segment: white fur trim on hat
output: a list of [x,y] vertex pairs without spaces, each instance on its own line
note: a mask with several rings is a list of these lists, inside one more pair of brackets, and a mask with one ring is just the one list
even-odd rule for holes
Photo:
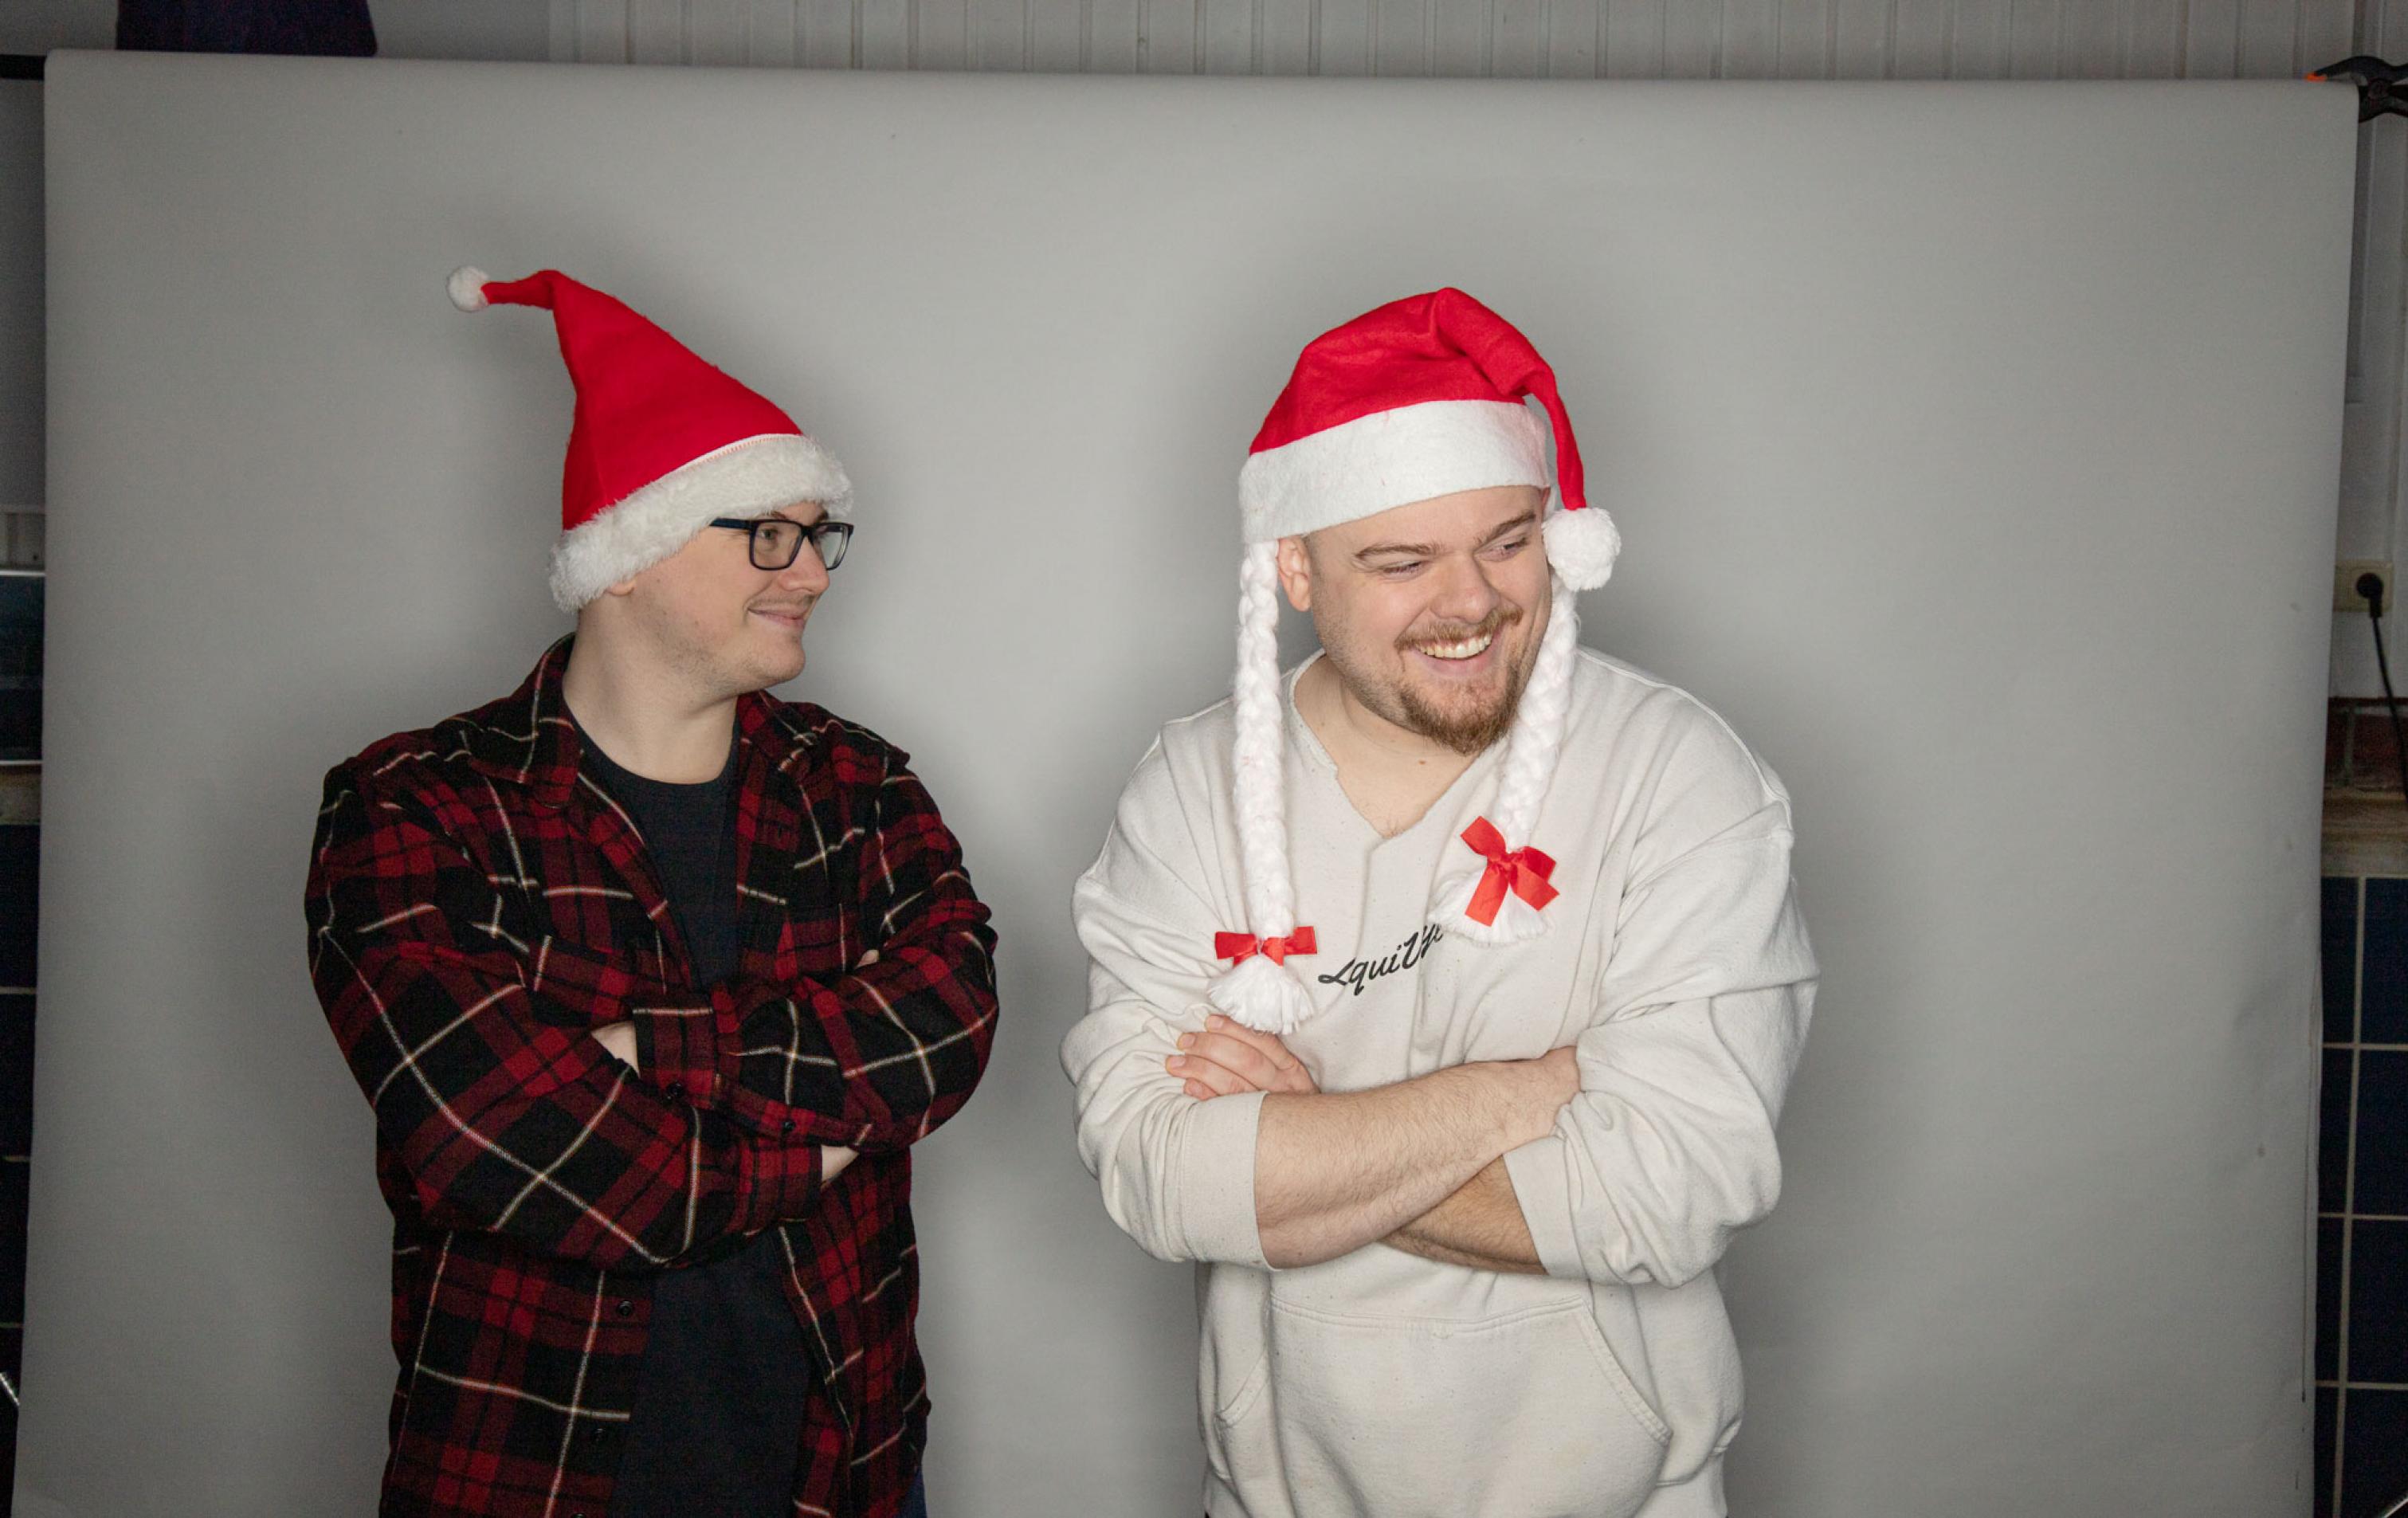
[[1592,505],[1577,510],[1558,509],[1548,514],[1542,529],[1549,566],[1575,591],[1593,590],[1608,582],[1621,549],[1621,538],[1615,523],[1602,508]]
[[561,537],[553,550],[550,580],[552,596],[562,610],[574,612],[615,584],[674,554],[716,517],[752,519],[804,501],[820,503],[830,519],[848,518],[853,494],[849,480],[834,456],[807,436],[768,433],[738,441],[706,454],[648,483]]
[[482,292],[489,278],[481,271],[469,265],[453,270],[447,281],[447,292],[452,304],[463,312],[472,312],[486,308],[489,303]]
[[1461,491],[1506,485],[1548,486],[1545,424],[1520,402],[1468,400],[1426,402],[1369,414],[1251,455],[1240,473],[1242,537],[1248,544],[1308,533],[1407,504]]

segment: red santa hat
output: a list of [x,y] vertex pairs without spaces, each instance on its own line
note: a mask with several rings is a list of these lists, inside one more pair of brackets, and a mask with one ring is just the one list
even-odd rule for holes
[[[1555,489],[1542,525],[1552,583],[1549,621],[1508,738],[1494,800],[1441,871],[1428,920],[1475,943],[1508,944],[1545,932],[1553,861],[1529,838],[1560,750],[1578,634],[1576,593],[1606,582],[1620,549],[1618,532],[1605,511],[1588,505],[1576,439],[1552,369],[1522,333],[1470,295],[1451,287],[1389,303],[1322,335],[1307,346],[1254,441],[1239,480],[1244,546],[1235,689],[1234,800],[1248,921],[1246,933],[1220,935],[1215,952],[1232,961],[1210,988],[1212,1002],[1248,1025],[1285,1034],[1313,1010],[1286,957],[1314,952],[1312,928],[1297,923],[1284,819],[1283,741],[1285,716],[1276,653],[1277,541],[1445,494],[1510,484]],[[1552,475],[1545,448],[1551,432],[1555,451]]]
[[553,550],[550,580],[553,597],[562,609],[574,612],[615,583],[671,556],[714,518],[754,519],[806,501],[819,503],[831,519],[849,517],[853,491],[841,465],[777,407],[708,363],[624,303],[552,269],[504,282],[465,266],[450,276],[450,298],[464,312],[506,303],[552,310],[560,349],[577,393],[564,472],[561,537]]

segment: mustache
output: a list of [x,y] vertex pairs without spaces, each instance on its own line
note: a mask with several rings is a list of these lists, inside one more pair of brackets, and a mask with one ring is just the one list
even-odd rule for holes
[[1457,642],[1495,634],[1523,620],[1524,612],[1518,608],[1498,606],[1477,623],[1452,623],[1409,633],[1398,637],[1395,644],[1398,650],[1408,652],[1419,645]]

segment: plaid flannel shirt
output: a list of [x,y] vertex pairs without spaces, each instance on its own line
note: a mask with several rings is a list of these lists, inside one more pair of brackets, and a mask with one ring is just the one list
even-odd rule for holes
[[[993,937],[952,838],[900,751],[817,708],[747,695],[737,712],[737,872],[744,923],[740,973],[704,991],[692,987],[687,951],[633,823],[580,766],[580,743],[563,705],[564,638],[511,696],[419,732],[394,735],[329,772],[306,895],[311,974],[335,1036],[376,1113],[378,1181],[395,1219],[391,1336],[399,1361],[381,1512],[604,1518],[636,1386],[655,1276],[774,1228],[789,1262],[783,1283],[815,1358],[813,1408],[800,1435],[795,1512],[885,1518],[898,1510],[919,1464],[928,1402],[913,1330],[917,1290],[908,1147],[961,1107],[983,1071],[996,1016]],[[641,1074],[613,1058],[587,1030],[624,1019],[634,1023]],[[824,1189],[818,1181],[822,1145],[852,1146],[861,1157]]]

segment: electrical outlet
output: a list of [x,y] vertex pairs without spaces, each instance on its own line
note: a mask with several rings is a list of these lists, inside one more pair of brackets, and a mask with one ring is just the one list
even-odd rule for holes
[[2384,585],[2384,611],[2387,617],[2396,607],[2398,594],[2392,566],[2388,561],[2343,561],[2336,566],[2334,577],[2333,608],[2334,612],[2354,612],[2363,615],[2368,609],[2367,598],[2358,593],[2357,582],[2361,575],[2371,572],[2380,577]]

